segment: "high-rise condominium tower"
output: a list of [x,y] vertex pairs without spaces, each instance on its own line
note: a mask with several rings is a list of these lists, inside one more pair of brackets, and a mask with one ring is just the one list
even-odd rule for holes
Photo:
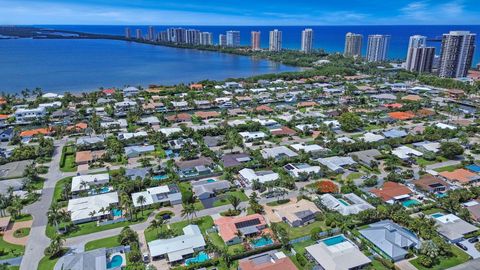
[[226,46],[231,47],[239,47],[240,45],[240,32],[238,31],[227,31],[226,36]]
[[136,29],[136,38],[138,39],[142,39],[143,37],[142,38],[142,33],[141,29]]
[[304,29],[302,32],[301,47],[301,51],[306,52],[304,53],[309,53],[312,51],[313,47],[313,30],[311,29]]
[[282,48],[282,32],[276,29],[272,31],[270,31],[269,48],[270,51],[280,51]]
[[251,34],[251,46],[252,50],[260,50],[261,48],[260,42],[261,32],[259,31],[252,31]]
[[127,27],[126,29],[125,27],[125,38],[130,39],[131,37],[131,29]]
[[227,46],[227,38],[225,34],[220,34],[219,37],[219,46]]
[[349,57],[360,57],[361,55],[362,49],[363,35],[359,34],[351,33],[350,32],[346,34],[345,42],[344,55],[344,56]]
[[155,31],[153,26],[149,26],[148,29],[148,40],[153,41],[155,38]]
[[405,65],[406,70],[422,73],[427,72],[429,73],[432,72],[433,64],[435,53],[435,47],[427,47],[427,37],[419,35],[415,35],[410,37],[409,42],[407,53],[406,66]]
[[200,44],[200,36],[201,34],[199,30],[193,29],[190,29],[186,30],[186,42],[187,44],[196,45]]
[[369,35],[368,39],[367,50],[367,56],[366,54],[367,61],[372,62],[376,62],[385,61],[387,58],[388,49],[389,45],[390,37],[389,35]]
[[212,33],[208,32],[202,32],[200,36],[200,44],[203,45],[213,45],[213,42]]
[[476,34],[471,33],[468,31],[452,31],[448,34],[444,34],[442,41],[441,54],[439,72],[439,77],[452,78],[467,77],[468,69],[471,67],[475,46],[475,42]]

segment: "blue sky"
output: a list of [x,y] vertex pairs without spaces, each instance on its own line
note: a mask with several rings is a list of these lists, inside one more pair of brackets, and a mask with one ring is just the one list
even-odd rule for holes
[[118,25],[133,24],[144,25],[148,24],[187,25],[395,25],[418,24],[480,24],[480,7],[479,0],[422,0],[418,1],[396,0],[294,0],[179,0],[175,1],[159,0],[118,0],[112,1],[98,0],[0,0],[0,24],[99,24]]

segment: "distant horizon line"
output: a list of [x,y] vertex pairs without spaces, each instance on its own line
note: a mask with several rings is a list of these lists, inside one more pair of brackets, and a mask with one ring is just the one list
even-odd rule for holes
[[315,24],[307,25],[309,24],[299,25],[236,25],[224,25],[202,24],[0,24],[0,26],[199,26],[232,27],[323,27],[321,26],[330,27],[337,27],[360,26],[480,26],[480,24],[344,24],[346,25],[340,24]]

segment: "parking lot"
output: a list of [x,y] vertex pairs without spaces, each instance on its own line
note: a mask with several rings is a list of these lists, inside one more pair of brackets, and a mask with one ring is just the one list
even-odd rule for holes
[[467,241],[469,240],[464,240],[459,243],[461,243],[467,247],[468,249],[467,251],[463,250],[468,254],[474,259],[480,258],[480,253],[475,247],[475,243],[471,243]]

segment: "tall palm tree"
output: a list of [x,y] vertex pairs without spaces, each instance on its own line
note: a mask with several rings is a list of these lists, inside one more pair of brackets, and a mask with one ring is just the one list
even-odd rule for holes
[[158,237],[159,235],[159,228],[161,228],[164,224],[165,222],[163,218],[161,219],[153,219],[150,224],[149,227],[149,228],[157,230],[156,231]]
[[47,210],[47,215],[48,221],[52,224],[54,224],[57,232],[58,232],[59,226],[60,221],[61,223],[62,217],[62,216],[60,212],[60,208],[58,204],[56,203],[52,203],[52,204],[48,211]]
[[237,211],[239,206],[241,202],[240,198],[239,198],[236,196],[230,195],[228,198],[228,200],[233,207],[235,212],[236,211]]
[[95,215],[96,215],[96,211],[94,210],[90,212],[89,215],[92,219],[92,221]]
[[193,214],[195,212],[195,208],[193,204],[184,204],[183,208],[181,212],[181,216],[184,218],[190,219],[190,218]]
[[145,196],[141,195],[139,197],[138,196],[136,201],[138,205],[139,203],[141,207],[142,216],[143,216],[143,212],[144,204],[147,202]]

